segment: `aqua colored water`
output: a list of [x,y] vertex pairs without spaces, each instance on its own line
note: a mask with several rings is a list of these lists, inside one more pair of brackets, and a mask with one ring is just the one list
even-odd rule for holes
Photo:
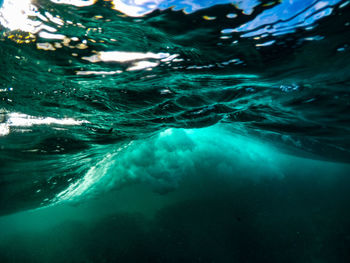
[[350,262],[350,249],[350,114],[350,1],[284,0],[279,1],[143,0],[1,0],[0,6],[0,262],[318,262]]

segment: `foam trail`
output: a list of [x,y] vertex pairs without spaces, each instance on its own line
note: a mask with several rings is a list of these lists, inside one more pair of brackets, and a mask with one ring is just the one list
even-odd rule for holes
[[119,148],[115,152],[106,154],[99,162],[88,171],[84,177],[71,185],[56,196],[55,202],[70,201],[77,201],[90,196],[129,184],[138,183],[150,184],[156,192],[166,193],[177,188],[185,177],[204,176],[215,174],[219,177],[249,177],[254,180],[258,180],[262,177],[283,177],[279,160],[282,156],[270,146],[248,137],[233,134],[218,125],[213,127],[200,129],[168,129],[145,141],[136,141]]

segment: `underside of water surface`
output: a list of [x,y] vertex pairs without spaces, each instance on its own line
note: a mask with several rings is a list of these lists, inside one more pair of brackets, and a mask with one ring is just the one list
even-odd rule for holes
[[350,179],[350,0],[188,0],[0,0],[0,262],[350,262],[350,215],[348,211]]

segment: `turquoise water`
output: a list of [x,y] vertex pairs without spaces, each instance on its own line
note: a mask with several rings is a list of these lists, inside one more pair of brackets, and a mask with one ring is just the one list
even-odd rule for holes
[[350,178],[349,67],[349,1],[256,1],[155,0],[143,1],[3,0],[0,7],[0,262],[348,262],[350,258],[350,215],[348,211]]

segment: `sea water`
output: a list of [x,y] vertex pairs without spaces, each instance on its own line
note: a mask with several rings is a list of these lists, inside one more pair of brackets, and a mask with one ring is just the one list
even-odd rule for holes
[[349,262],[350,258],[350,118],[349,1],[285,0],[280,1],[234,0],[147,1],[115,0],[2,0],[0,7],[0,262]]

